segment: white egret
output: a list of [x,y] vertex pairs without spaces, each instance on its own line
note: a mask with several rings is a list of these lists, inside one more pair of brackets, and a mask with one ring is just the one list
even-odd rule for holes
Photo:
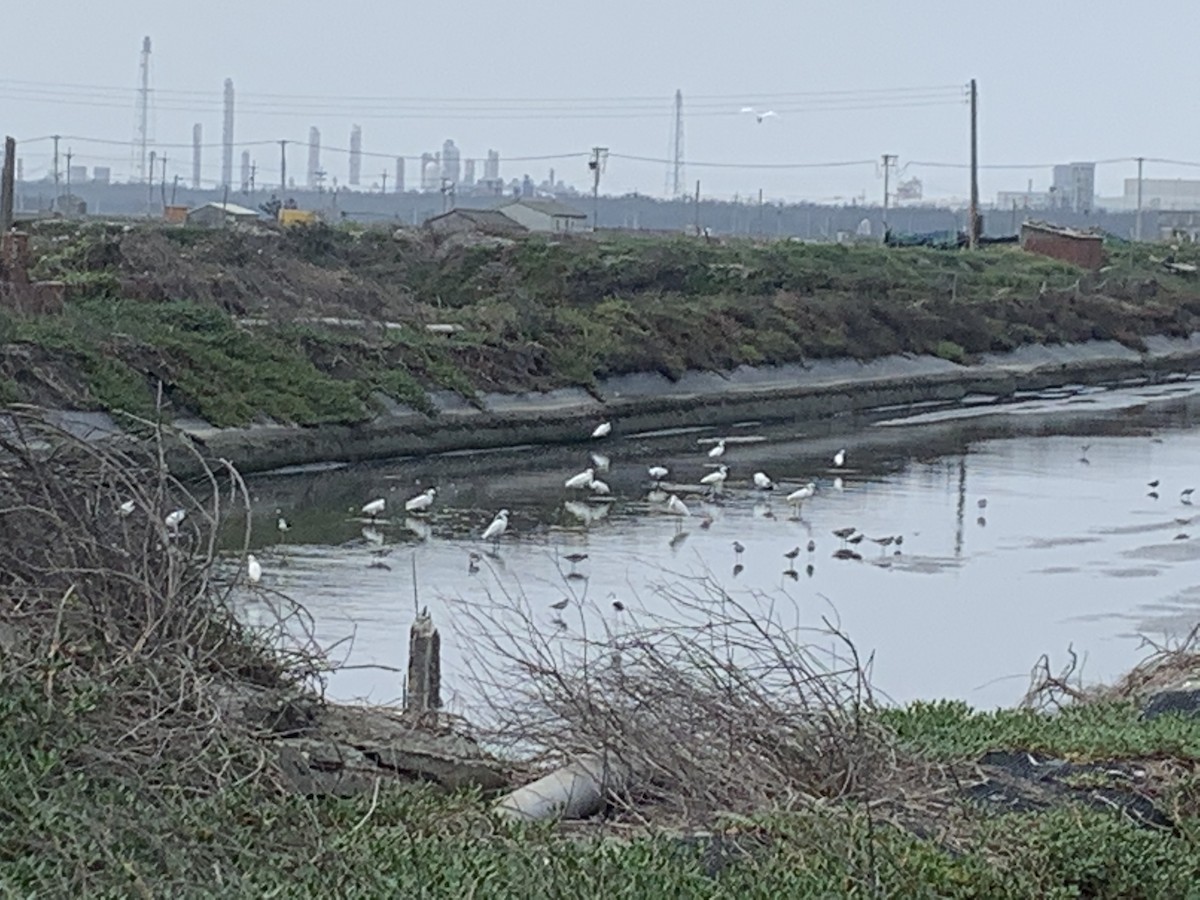
[[286,533],[290,529],[290,525],[284,517],[281,516],[277,518],[277,530],[282,534]]
[[502,509],[497,514],[493,520],[485,530],[482,536],[482,540],[491,540],[498,543],[501,536],[507,531],[509,512],[507,509]]
[[124,502],[118,507],[118,512],[122,517],[126,517],[132,514],[135,508],[135,501],[131,499]]
[[755,485],[761,490],[772,490],[776,487],[772,479],[763,472],[759,471],[754,473],[753,478]]
[[602,495],[607,495],[611,494],[611,490],[608,484],[599,480],[592,480],[589,485],[589,489],[595,494]]
[[405,511],[419,513],[428,510],[431,506],[434,500],[436,493],[436,487],[430,487],[425,491],[405,502]]
[[679,499],[675,494],[671,494],[668,498],[667,503],[667,511],[673,515],[685,517],[690,516],[691,512],[684,502]]
[[592,438],[602,438],[608,436],[612,430],[612,422],[606,421],[597,426],[592,433]]
[[835,476],[833,480],[833,485],[834,489],[840,491],[844,489],[844,483],[843,479],[839,476]]
[[804,501],[810,499],[815,493],[816,487],[814,483],[810,482],[805,485],[790,493],[787,497],[787,502],[794,505],[799,508]]
[[603,472],[609,469],[611,461],[609,457],[603,454],[592,452],[590,458],[596,471]]
[[773,110],[758,111],[752,106],[741,107],[740,112],[752,114],[756,117],[758,123],[760,124],[766,119],[780,116]]
[[165,517],[164,522],[168,529],[172,531],[176,531],[186,515],[186,510],[180,508],[171,512]]
[[833,456],[833,463],[835,467],[840,467],[844,466],[846,453],[845,449],[841,449]]
[[648,468],[648,473],[651,479],[655,480],[656,482],[661,481],[666,478],[669,473],[669,471],[667,467],[655,465]]
[[720,439],[712,449],[708,451],[708,457],[716,459],[724,455],[726,448],[726,443],[725,439]]
[[361,509],[361,513],[373,519],[384,512],[386,505],[386,500],[383,498],[378,498],[367,503]]
[[714,492],[721,490],[728,475],[728,467],[722,464],[716,470],[701,478],[700,483],[712,488]]
[[589,467],[583,471],[567,479],[564,483],[565,487],[569,489],[586,489],[594,479],[594,469]]
[[250,584],[256,584],[260,582],[262,577],[262,569],[261,565],[257,559],[253,554],[248,554],[247,559],[247,573]]

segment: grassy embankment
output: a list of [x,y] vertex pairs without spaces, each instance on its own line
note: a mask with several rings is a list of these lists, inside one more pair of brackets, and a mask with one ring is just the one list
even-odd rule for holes
[[[932,354],[956,361],[1033,342],[1115,339],[1134,347],[1145,334],[1182,335],[1200,329],[1200,282],[1153,263],[1149,246],[1114,245],[1109,270],[1093,275],[1008,247],[975,253],[786,243],[710,245],[686,238],[555,242],[535,236],[504,245],[465,247],[418,236],[396,241],[388,231],[316,228],[273,237],[145,226],[132,228],[58,224],[35,233],[36,277],[66,280],[71,298],[63,316],[0,316],[0,399],[148,413],[161,378],[171,412],[197,414],[219,426],[269,419],[305,424],[361,421],[370,415],[376,391],[430,412],[429,390],[447,389],[463,393],[594,385],[598,377],[636,371],[679,372],[844,356],[870,358],[897,352]],[[364,330],[302,321],[314,317],[362,318],[376,324]],[[429,333],[430,322],[461,326],[453,335]],[[1185,248],[1178,259],[1200,256]]]
[[[708,799],[681,815],[665,771],[612,826],[572,830],[504,825],[489,816],[490,797],[393,784],[354,798],[298,797],[285,790],[269,733],[232,715],[227,698],[243,684],[289,695],[305,691],[318,660],[301,652],[279,658],[261,633],[245,629],[229,611],[228,572],[214,565],[211,537],[221,517],[222,491],[202,503],[162,472],[150,450],[123,456],[89,447],[26,417],[22,424],[35,449],[46,438],[69,448],[51,457],[0,434],[0,809],[0,897],[828,897],[1186,897],[1200,880],[1200,717],[1140,717],[1131,694],[1113,692],[1054,715],[1029,711],[977,712],[950,702],[881,711],[836,676],[800,668],[801,651],[777,638],[764,649],[784,666],[781,695],[764,692],[768,674],[726,668],[706,626],[674,656],[668,639],[622,640],[627,663],[610,671],[542,672],[543,685],[585,690],[600,727],[646,684],[663,686],[663,696],[640,694],[626,742],[641,736],[650,752],[676,753],[715,776],[683,804]],[[1069,776],[1080,796],[1054,799],[1044,809],[1007,812],[963,793],[983,752],[1007,749],[1100,764]],[[1098,789],[1149,796],[1168,821],[1153,825],[1083,801]],[[158,515],[179,504],[190,511],[178,538],[169,538]],[[1200,654],[1171,657],[1176,672],[1200,670]],[[565,712],[533,707],[526,712],[535,724]],[[762,619],[748,619],[749,634],[769,638]],[[641,664],[668,664],[641,681]],[[774,796],[773,803],[746,806],[752,796]],[[136,509],[126,517],[117,510],[127,497]]]

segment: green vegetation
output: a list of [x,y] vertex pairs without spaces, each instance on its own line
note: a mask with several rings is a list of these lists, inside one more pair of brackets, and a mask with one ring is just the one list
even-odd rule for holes
[[[657,371],[674,378],[687,369],[722,369],[844,356],[871,358],[893,353],[931,354],[958,363],[1028,343],[1112,339],[1137,348],[1148,334],[1184,335],[1200,329],[1200,285],[1195,276],[1166,269],[1150,245],[1113,244],[1107,269],[1093,274],[1007,246],[972,253],[921,248],[737,242],[713,244],[682,237],[553,240],[541,237],[474,243],[416,234],[397,239],[387,230],[315,227],[266,236],[188,228],[52,224],[35,233],[35,277],[64,280],[70,296],[64,316],[18,319],[0,338],[0,377],[5,397],[146,412],[161,378],[173,410],[198,414],[222,426],[265,418],[306,424],[361,421],[372,413],[371,394],[376,390],[432,415],[431,390],[446,389],[473,398],[478,391],[542,390],[567,385],[594,386],[598,378],[637,371]],[[43,378],[18,377],[20,350],[37,355]],[[1186,246],[1170,251],[1178,262],[1200,261],[1200,250]],[[454,330],[427,331],[433,322]]]
[[1183,760],[1200,760],[1200,718],[1171,715],[1144,720],[1133,703],[1109,701],[1067,707],[1055,717],[1028,710],[976,711],[959,701],[917,702],[903,709],[882,711],[880,715],[905,745],[928,758],[945,761],[975,759],[988,750],[1022,750],[1079,762],[1147,758],[1161,755]]

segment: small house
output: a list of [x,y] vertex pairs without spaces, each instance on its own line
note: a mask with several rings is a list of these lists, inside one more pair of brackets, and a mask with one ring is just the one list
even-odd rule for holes
[[430,218],[424,222],[425,227],[438,234],[480,234],[492,236],[509,236],[525,232],[529,229],[497,209],[482,209],[457,208]]
[[567,204],[551,199],[522,198],[499,208],[501,213],[520,224],[530,231],[558,233],[579,233],[587,230],[587,215]]
[[187,225],[205,227],[225,227],[235,225],[253,224],[262,217],[260,213],[254,210],[231,203],[222,203],[210,202],[189,211],[186,216]]
[[1097,270],[1104,265],[1103,239],[1101,235],[1042,222],[1026,221],[1021,226],[1020,245],[1024,250],[1064,261],[1086,269]]

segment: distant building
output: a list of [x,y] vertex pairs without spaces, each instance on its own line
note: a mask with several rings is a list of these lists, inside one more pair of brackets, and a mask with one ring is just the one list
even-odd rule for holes
[[483,178],[488,181],[492,182],[496,182],[500,180],[500,157],[497,151],[489,149],[487,152],[487,157],[484,166],[484,171]]
[[[1142,179],[1142,203],[1144,209],[1152,209],[1192,211],[1200,209],[1200,180],[1176,179]],[[1124,180],[1123,205],[1125,209],[1137,209],[1138,183],[1136,178],[1128,178]]]
[[420,190],[424,192],[435,191],[440,188],[440,168],[433,154],[423,152],[421,156],[420,177]]
[[398,193],[404,193],[405,189],[405,161],[404,157],[397,157],[395,161],[395,167],[394,190]]
[[80,166],[71,165],[68,170],[68,179],[74,184],[80,184],[88,181],[88,167],[84,165]]
[[1056,192],[1028,190],[1024,191],[1001,191],[997,192],[996,207],[1001,210],[1010,210],[1014,208],[1021,210],[1033,210],[1042,211],[1054,208],[1054,202],[1057,196]]
[[500,210],[489,210],[458,208],[426,220],[424,225],[432,231],[442,234],[478,233],[499,236],[508,236],[523,233],[529,230],[525,226]]
[[458,184],[461,177],[461,156],[458,148],[452,139],[448,139],[443,143],[441,178],[445,179],[454,184]]
[[1200,242],[1200,212],[1193,210],[1169,210],[1157,212],[1158,238],[1164,241],[1178,242],[1182,241],[1193,243]]
[[1092,211],[1095,205],[1095,162],[1074,162],[1067,164],[1053,166],[1052,190],[1055,195],[1057,206],[1079,213],[1087,213]]
[[462,184],[466,187],[472,187],[475,183],[475,160],[469,158],[464,161],[463,165]]
[[92,180],[98,184],[109,184],[111,181],[111,168],[108,166],[94,166],[92,170]]
[[1021,224],[1020,246],[1027,251],[1061,260],[1087,269],[1096,270],[1104,265],[1103,237],[1099,234],[1091,233],[1040,222],[1027,221]]
[[187,213],[186,220],[188,225],[207,227],[221,227],[242,224],[251,224],[260,220],[260,213],[254,210],[231,203],[224,204],[212,202],[193,209]]
[[587,215],[567,204],[555,200],[523,198],[501,207],[499,211],[531,231],[561,233],[575,233],[587,230]]

